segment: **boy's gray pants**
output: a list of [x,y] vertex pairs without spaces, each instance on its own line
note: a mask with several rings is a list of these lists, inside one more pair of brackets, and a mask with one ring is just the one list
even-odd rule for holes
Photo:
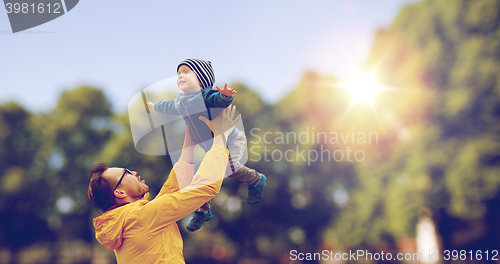
[[[240,130],[237,136],[227,143],[228,145],[227,147],[230,153],[230,156],[228,164],[225,175],[236,180],[238,180],[248,185],[255,185],[259,183],[262,177],[256,170],[248,168],[240,163],[247,145],[247,140],[244,132]],[[199,208],[209,211],[211,207],[209,201]],[[235,172],[233,174],[233,168]]]

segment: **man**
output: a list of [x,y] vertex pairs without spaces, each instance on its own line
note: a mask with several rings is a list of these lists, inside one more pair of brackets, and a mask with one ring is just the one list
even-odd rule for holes
[[217,195],[220,189],[228,161],[228,151],[225,147],[227,138],[239,119],[240,115],[234,120],[235,107],[228,106],[216,119],[210,121],[203,117],[199,118],[211,128],[214,134],[213,146],[207,153],[202,161],[198,171],[194,177],[193,150],[195,143],[188,130],[186,134],[182,154],[159,193],[151,202],[147,200],[149,188],[136,172],[121,168],[109,168],[104,164],[100,164],[93,167],[90,172],[91,178],[88,191],[89,198],[95,208],[104,212],[93,220],[97,240],[104,246],[115,253],[118,263],[184,263],[182,238],[178,229],[176,222],[184,217]]

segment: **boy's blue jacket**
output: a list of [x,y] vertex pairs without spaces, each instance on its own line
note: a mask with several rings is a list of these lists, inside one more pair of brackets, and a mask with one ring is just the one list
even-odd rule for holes
[[[185,122],[190,128],[191,134],[196,143],[206,151],[210,149],[213,143],[213,134],[211,130],[199,117],[202,116],[210,120],[216,118],[223,109],[228,107],[232,102],[234,96],[228,97],[222,96],[220,92],[209,87],[208,87],[191,94],[180,93],[175,100],[164,101],[164,100],[158,102],[154,104],[155,111],[165,114],[178,115],[182,115]],[[238,134],[239,130],[235,127],[234,129],[228,137],[228,141]]]

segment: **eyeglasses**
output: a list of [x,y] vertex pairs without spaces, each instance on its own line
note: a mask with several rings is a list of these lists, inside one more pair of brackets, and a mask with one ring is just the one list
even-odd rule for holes
[[133,175],[131,171],[129,169],[125,169],[124,173],[123,174],[117,184],[115,188],[113,189],[116,190],[118,186],[119,186],[122,181],[124,176],[125,176],[126,173],[128,173],[132,175]]

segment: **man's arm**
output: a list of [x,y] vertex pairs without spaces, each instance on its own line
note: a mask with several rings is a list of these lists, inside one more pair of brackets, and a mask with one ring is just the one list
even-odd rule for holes
[[174,166],[172,170],[176,173],[171,173],[163,186],[157,196],[158,197],[165,194],[175,192],[185,187],[191,183],[194,175],[195,165],[193,164],[194,148],[196,144],[192,137],[189,127],[186,124],[186,130],[185,137],[180,159]]
[[[156,198],[144,206],[140,213],[140,215],[145,227],[154,232],[162,228],[183,218],[196,209],[214,197],[219,192],[227,165],[229,152],[225,147],[224,143],[227,139],[228,132],[233,129],[240,117],[233,119],[235,108],[228,107],[220,113],[218,117],[211,121],[201,117],[200,119],[206,123],[211,128],[215,135],[212,147],[205,156],[198,171],[194,177],[192,182],[185,188],[175,192],[166,194]],[[169,177],[175,178],[175,170],[172,170]]]
[[[214,144],[209,152],[208,151],[202,162],[198,171],[194,177],[192,182],[185,188],[175,192],[165,194],[152,200],[144,206],[140,213],[144,226],[152,232],[158,231],[162,228],[183,218],[217,195],[221,187],[228,160],[228,152],[226,148],[218,144]],[[172,170],[170,174],[169,178],[175,179],[176,170]]]

